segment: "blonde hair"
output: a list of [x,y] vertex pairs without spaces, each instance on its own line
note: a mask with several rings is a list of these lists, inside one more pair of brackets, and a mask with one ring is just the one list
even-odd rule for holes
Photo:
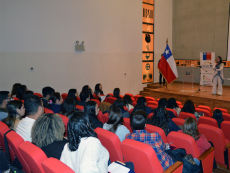
[[196,140],[198,140],[200,137],[200,132],[199,134],[196,121],[194,118],[188,117],[190,118],[187,118],[183,125],[183,133],[189,135],[195,139]]
[[36,144],[37,146],[41,148],[41,147],[46,146],[54,142],[55,141],[62,141],[63,139],[63,135],[65,131],[65,127],[63,122],[60,116],[56,114],[53,114],[49,113],[41,116],[36,120],[32,128],[31,136],[32,138],[32,142]]

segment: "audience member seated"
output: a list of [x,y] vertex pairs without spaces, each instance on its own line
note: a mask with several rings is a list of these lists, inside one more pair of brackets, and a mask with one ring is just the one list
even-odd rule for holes
[[101,122],[97,119],[98,113],[99,115],[99,111],[98,104],[96,102],[92,101],[88,101],[87,103],[86,101],[86,104],[84,108],[84,112],[86,113],[86,116],[88,116],[89,121],[92,125],[92,126],[94,129],[98,127],[103,128],[103,126],[102,122]]
[[23,141],[27,141],[31,142],[31,130],[33,125],[36,120],[37,119],[44,113],[44,109],[43,104],[41,100],[38,96],[34,95],[29,98],[25,100],[24,106],[27,114],[27,116],[21,120],[18,124],[17,128],[16,129],[16,133],[17,133],[25,140]]
[[129,118],[130,116],[129,112],[124,109],[124,105],[121,99],[116,99],[113,104],[113,105],[110,106],[111,109],[113,106],[116,106],[120,108],[121,109],[123,118]]
[[128,139],[131,139],[142,142],[151,146],[154,150],[163,168],[163,170],[165,170],[171,166],[172,164],[173,166],[173,160],[169,155],[165,153],[165,150],[166,146],[161,137],[158,133],[148,133],[145,129],[145,127],[147,119],[147,114],[143,111],[137,111],[131,116],[130,121],[131,128],[133,129],[133,133],[131,134],[126,135],[127,140]]
[[60,113],[63,100],[59,92],[56,92],[52,93],[49,99],[49,104],[48,108],[50,109],[55,113]]
[[137,101],[137,105],[145,105],[145,111],[147,114],[148,116],[153,110],[149,107],[147,105],[146,98],[144,97],[139,97]]
[[76,106],[75,99],[73,98],[67,97],[64,101],[62,105],[61,104],[60,114],[67,116],[67,114],[71,112],[72,111],[76,111],[74,110],[78,111],[78,109],[74,106]]
[[25,91],[23,96],[23,100],[27,100],[25,99],[29,98],[34,95],[33,92],[34,91],[27,90],[29,91]]
[[178,106],[175,98],[170,98],[169,100],[168,98],[167,108],[170,108],[176,110],[178,117],[180,112],[181,112],[181,108]]
[[95,99],[92,94],[93,94],[93,92],[91,88],[87,85],[83,86],[81,93],[84,92],[88,92],[90,96],[90,100],[93,99]]
[[19,83],[15,83],[12,88],[11,93],[11,97],[10,95],[11,98],[16,97],[17,89],[20,85],[21,87],[21,84]]
[[195,111],[195,107],[193,101],[189,100],[187,100],[184,105],[181,111],[182,112],[186,112],[194,114],[198,122],[198,118],[201,116],[196,112]]
[[104,95],[102,88],[102,85],[99,83],[95,85],[95,89],[94,93],[98,96],[98,94],[103,95]]
[[78,105],[85,106],[86,102],[88,102],[90,99],[90,94],[87,92],[81,92],[80,97],[81,101],[78,101]]
[[27,85],[22,85],[17,88],[16,97],[17,98],[21,100],[23,100],[23,98],[25,91],[27,91],[28,90],[26,86]]
[[3,120],[4,123],[11,129],[16,130],[17,127],[19,122],[20,122],[21,118],[21,117],[25,115],[25,110],[23,102],[18,100],[13,100],[9,102],[8,101],[7,108],[8,112],[8,116],[4,119]]
[[[165,98],[161,98],[158,103],[158,107],[162,107],[166,108],[168,103],[167,99]],[[174,115],[174,113],[170,111],[166,111],[168,112],[168,115],[170,119],[174,118],[178,118]]]
[[140,111],[140,110],[145,112],[146,108],[144,104],[139,104],[141,105],[136,105],[133,110],[130,116],[132,116],[135,112]]
[[205,137],[205,135],[199,133],[198,131],[197,124],[194,118],[188,117],[190,118],[187,118],[183,125],[183,133],[184,133],[188,135],[189,135],[195,139],[197,145],[200,152],[200,154],[201,154],[211,147],[211,145]]
[[123,125],[123,121],[122,112],[120,108],[116,106],[114,106],[110,109],[109,114],[109,121],[103,125],[103,129],[108,130],[116,134],[119,138],[121,142],[124,140],[126,135],[130,133],[130,131]]
[[79,95],[76,89],[70,89],[68,92],[68,97],[74,98],[75,99],[76,105],[78,105],[78,101],[77,98]]
[[43,98],[41,99],[43,103],[43,106],[46,108],[48,108],[48,101],[52,93],[56,92],[55,91],[52,87],[46,86],[48,87],[44,87],[42,90],[42,92]]
[[159,127],[163,129],[166,135],[166,136],[172,131],[177,131],[181,129],[169,118],[167,110],[163,107],[157,107],[154,111],[154,116],[150,117],[152,118],[148,120],[147,124],[149,124]]
[[10,99],[10,96],[8,91],[0,91],[0,121],[4,120],[3,119],[7,117],[8,113],[7,109],[6,108],[7,104]]
[[68,129],[68,137],[69,143],[68,143],[64,146],[64,150],[62,151],[61,158],[60,160],[67,165],[75,172],[85,172],[92,173],[90,172],[101,173],[107,173],[108,171],[109,152],[103,147],[90,123],[87,121],[86,117],[83,112],[77,112],[72,116],[70,117],[69,122],[67,127]]
[[48,113],[41,116],[36,120],[33,126],[31,134],[32,139],[32,143],[33,143],[43,150],[47,156],[47,157],[51,157],[56,158],[60,160],[61,154],[65,145],[68,141],[67,139],[63,138],[63,135],[65,131],[64,123],[59,115],[55,114]]
[[113,92],[113,97],[117,98],[118,99],[122,99],[120,96],[120,89],[119,88],[115,88]]
[[219,128],[221,128],[221,124],[224,120],[222,115],[222,111],[220,109],[216,109],[213,113],[212,119],[213,118],[217,121]]
[[122,100],[125,107],[129,110],[133,109],[134,108],[132,104],[132,100],[130,96],[129,95],[125,95]]

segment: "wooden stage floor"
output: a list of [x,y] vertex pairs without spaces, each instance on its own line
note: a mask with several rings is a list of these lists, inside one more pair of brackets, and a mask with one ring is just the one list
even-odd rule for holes
[[[221,96],[216,95],[212,95],[212,87],[210,86],[200,86],[201,92],[196,92],[199,88],[199,84],[194,84],[192,89],[191,85],[183,85],[183,83],[177,82],[172,83],[174,84],[168,85],[168,89],[167,91],[165,86],[164,86],[160,88],[155,88],[149,89],[150,91],[150,96],[155,98],[156,99],[161,98],[165,98],[164,97],[168,99],[172,97],[173,97],[178,101],[182,102],[182,104],[184,104],[186,100],[191,100],[197,105],[195,106],[204,105],[212,107],[210,108],[212,109],[216,107],[227,109],[229,113],[230,111],[230,87],[228,86],[224,86],[223,89],[223,95]],[[187,92],[182,92],[184,90]],[[205,91],[207,92],[202,92]]]

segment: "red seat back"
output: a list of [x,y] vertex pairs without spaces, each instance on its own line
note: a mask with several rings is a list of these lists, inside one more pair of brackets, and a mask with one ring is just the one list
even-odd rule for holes
[[47,108],[44,108],[44,113],[55,113],[53,111]]
[[174,112],[173,113],[177,118],[178,116],[176,110],[170,108],[166,108],[167,112],[168,111]]
[[161,137],[164,143],[168,143],[167,137],[166,136],[164,130],[159,127],[148,124],[146,124],[146,128],[145,128],[148,133],[152,133],[157,132]]
[[131,109],[128,111],[130,115],[134,109],[133,107],[132,109]]
[[84,109],[84,106],[78,105],[76,105],[76,108],[81,111],[85,110]]
[[176,132],[173,131],[169,133],[167,137],[169,143],[173,143],[172,145],[176,147],[177,148],[183,148],[185,149],[187,154],[191,154],[194,158],[198,158],[200,155],[200,153],[196,143],[193,137],[192,137],[188,135],[183,133],[177,132]]
[[69,167],[65,164],[59,160],[55,158],[50,158],[46,159],[46,160],[42,162],[42,166],[45,172],[46,173],[74,173],[74,171]]
[[147,103],[147,107],[149,105],[154,105],[158,106],[158,102],[154,101],[148,101]]
[[96,132],[98,137],[102,144],[109,152],[111,162],[119,161],[123,162],[123,157],[121,151],[120,144],[121,144],[120,140],[116,134],[104,129],[100,128],[96,128],[95,131]]
[[103,114],[100,110],[97,116],[97,119],[104,124],[105,123],[103,118]]
[[205,109],[209,111],[212,116],[212,112],[210,107],[209,106],[199,105],[197,108]]
[[67,134],[67,126],[69,119],[67,116],[60,114],[58,114],[62,119],[65,126],[65,131],[64,135],[66,138]]
[[68,94],[66,93],[65,93],[61,94],[61,95],[63,99],[63,102],[68,96]]
[[111,104],[115,103],[113,102],[118,98],[113,97],[107,97],[107,102]]
[[223,119],[226,121],[230,121],[230,114],[223,112],[222,113]]
[[227,109],[219,108],[215,108],[214,107],[213,112],[217,109],[219,109],[223,112],[221,113],[228,113]]
[[5,151],[4,138],[4,134],[8,131],[10,130],[8,126],[4,123],[1,121],[0,122],[0,144],[4,151]]
[[229,131],[230,127],[230,121],[223,121],[221,124],[221,130],[223,131],[225,138],[226,139],[230,141],[230,135]]
[[132,104],[134,107],[138,104],[137,103],[136,101],[133,101]]
[[135,166],[135,173],[156,173],[163,172],[163,168],[160,163],[155,152],[152,147],[144,143],[129,139],[125,139],[121,144],[121,150],[123,155],[126,162],[132,162]]
[[124,94],[126,95],[130,95],[128,96],[133,97],[133,94],[129,93]]
[[12,98],[15,100],[21,100],[15,97]]
[[112,93],[108,93],[107,95],[114,96]]
[[109,115],[110,114],[107,113],[103,114],[103,119],[104,123],[107,123],[109,120]]
[[180,101],[176,101],[177,105],[179,106],[183,106],[181,102]]
[[91,99],[91,101],[95,101],[97,104],[99,108],[100,105],[100,101],[95,99]]
[[39,93],[35,93],[32,95],[36,95],[40,97],[41,99],[43,96],[43,95]]
[[7,142],[8,140],[8,145],[11,147],[17,158],[21,164],[24,171],[24,172],[28,173],[32,172],[31,171],[28,165],[22,156],[18,149],[18,146],[22,143],[24,142],[23,138],[15,132],[14,131],[10,131],[10,132],[6,134]]
[[145,97],[146,101],[147,102],[151,101],[155,101],[155,98],[151,97]]
[[41,165],[42,162],[47,159],[47,157],[45,153],[38,147],[28,141],[24,141],[26,142],[21,143],[18,148],[22,156],[28,165],[30,169],[33,173],[44,173],[44,171]]
[[205,124],[210,125],[216,127],[218,127],[218,124],[216,120],[212,118],[208,117],[205,117],[203,116],[198,119],[198,124]]
[[183,125],[185,121],[184,119],[178,118],[172,118],[172,121],[178,126],[183,126]]
[[186,119],[190,117],[194,118],[196,121],[197,122],[196,118],[194,114],[185,112],[181,112],[179,115],[179,118],[184,119]]
[[139,97],[144,97],[141,95],[135,95],[134,97],[136,101],[137,101]]
[[196,108],[195,111],[199,113],[203,113],[205,117],[210,117],[213,115],[210,113],[211,112],[207,110],[202,108]]
[[127,127],[127,128],[130,132],[131,134],[133,131],[130,124],[130,118],[123,118],[123,125]]
[[150,104],[147,106],[150,107],[151,109],[155,109],[159,106]]
[[151,119],[154,114],[155,113],[151,113],[148,115],[148,119]]
[[224,154],[226,142],[224,135],[222,130],[220,129],[219,128],[204,124],[200,124],[199,123],[198,128],[199,133],[204,134],[207,140],[212,142],[214,146],[215,150],[215,156],[216,162],[224,166],[225,166],[224,158]]
[[[94,93],[93,92],[93,97],[98,100],[99,100],[99,96],[98,96]],[[92,99],[91,98],[91,100],[92,100]]]

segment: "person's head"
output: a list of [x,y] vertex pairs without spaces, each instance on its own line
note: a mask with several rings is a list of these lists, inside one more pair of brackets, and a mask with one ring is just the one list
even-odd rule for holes
[[23,100],[23,98],[24,94],[27,89],[26,85],[22,85],[18,87],[17,90],[16,97],[21,100]]
[[55,91],[52,87],[46,86],[48,87],[44,87],[42,90],[42,94],[44,98],[48,100],[52,93],[56,92]]
[[19,83],[15,83],[12,88],[11,95],[12,96],[16,96],[17,90],[18,87],[22,85]]
[[80,97],[81,101],[86,102],[88,102],[90,99],[90,94],[87,92],[81,92]]
[[132,130],[144,130],[145,128],[146,123],[147,119],[147,113],[143,111],[139,110],[141,111],[137,111],[134,113],[133,114],[130,118],[130,123]]
[[158,107],[162,107],[166,108],[166,107],[168,103],[167,99],[165,98],[161,98],[158,103]]
[[124,105],[127,106],[128,104],[132,105],[132,100],[130,96],[129,95],[125,95],[122,99]]
[[70,89],[68,92],[68,97],[71,97],[75,99],[77,96],[78,98],[78,93],[76,89]]
[[25,115],[25,110],[23,102],[22,102],[18,100],[13,100],[8,102],[7,107],[8,115],[3,121],[8,127],[12,129],[14,126],[16,119],[20,119],[21,117]]
[[54,142],[55,141],[61,141],[63,140],[63,136],[65,131],[65,127],[63,122],[60,116],[56,114],[47,113],[39,117],[35,122],[32,128],[31,134],[32,140],[32,142],[36,144],[40,148],[48,145]]
[[195,139],[196,141],[199,137],[199,134],[196,121],[194,118],[188,117],[190,118],[187,118],[183,125],[183,133],[189,135]]
[[102,91],[102,85],[99,83],[95,85],[95,91]]
[[168,124],[168,123],[170,120],[167,110],[163,107],[157,107],[154,111],[154,115],[151,117],[150,121],[152,125],[157,126],[163,129],[166,135],[169,133]]
[[175,98],[170,98],[169,100],[168,98],[167,108],[169,108],[173,109],[178,107],[177,103]]
[[216,119],[216,120],[220,129],[221,125],[221,124],[224,120],[222,115],[222,111],[220,109],[216,109],[213,113],[213,114],[212,118]]
[[10,99],[9,91],[0,91],[0,107],[5,108],[6,108],[6,106],[8,102]]
[[123,107],[124,105],[121,99],[116,99],[113,104],[113,106],[117,106],[118,107],[122,110],[125,109]]
[[62,105],[60,110],[60,114],[65,115],[66,115],[70,112],[75,110],[76,103],[74,98],[68,97],[64,100],[64,101]]
[[91,124],[87,120],[84,114],[84,112],[75,112],[69,119],[69,121],[67,126],[68,132],[67,137],[68,135],[69,144],[68,146],[71,151],[76,151],[78,148],[81,141],[81,138],[88,137],[96,137],[97,139],[97,136],[94,130],[91,126]]
[[53,103],[54,104],[58,104],[58,105],[62,104],[63,99],[62,98],[59,92],[55,92],[53,93],[52,93],[49,99],[49,103],[52,104]]
[[97,103],[93,101],[88,101],[84,107],[84,112],[88,115],[93,116],[97,116],[99,112],[99,109]]
[[147,101],[146,103],[146,98],[144,97],[139,97],[137,101],[137,105],[145,105],[146,107]]
[[135,113],[137,111],[141,111],[139,110],[146,112],[146,106],[143,104],[139,104],[141,105],[136,105],[133,110],[132,113]]
[[118,127],[118,125],[122,125],[123,123],[123,119],[122,112],[120,108],[116,106],[113,106],[109,111],[109,122],[108,120],[107,124],[111,124],[113,126],[108,130],[110,131],[114,133],[115,133]]
[[44,113],[44,110],[43,103],[40,98],[36,95],[32,95],[32,96],[26,99],[24,103],[24,106],[28,117],[35,119],[36,119]]
[[195,112],[195,107],[193,101],[189,100],[187,100],[184,105],[182,109],[182,112],[186,112],[194,114]]
[[118,98],[120,94],[120,89],[119,88],[115,88],[113,92],[114,97]]
[[33,95],[33,91],[27,90],[29,91],[25,91],[23,96],[23,100],[25,100],[32,96]]
[[89,92],[87,91],[91,88],[87,85],[84,85],[81,92]]
[[221,64],[222,63],[222,59],[221,56],[217,56],[216,60],[218,64]]

